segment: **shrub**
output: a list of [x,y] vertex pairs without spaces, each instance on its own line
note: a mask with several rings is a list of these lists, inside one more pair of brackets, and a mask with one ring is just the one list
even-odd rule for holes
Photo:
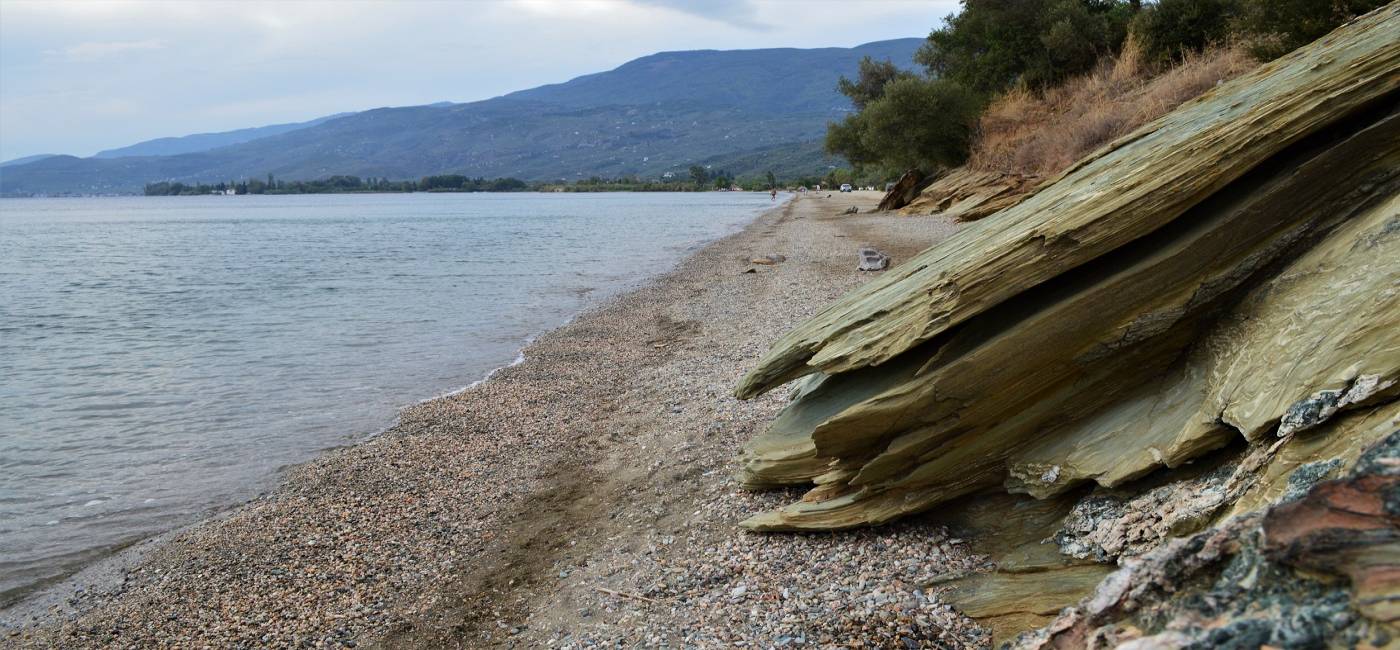
[[1238,10],[1239,0],[1161,0],[1143,8],[1133,20],[1132,29],[1136,42],[1141,46],[1143,55],[1151,64],[1162,65],[1180,60],[1190,53],[1203,51],[1208,45],[1223,42],[1230,34],[1230,25]]
[[894,81],[887,86],[883,97],[870,105],[859,115],[862,148],[871,152],[878,152],[880,162],[889,167],[930,169],[961,164],[966,159],[974,126],[983,104],[978,95],[959,84],[948,80],[929,80],[912,78]]
[[1251,54],[1262,60],[1270,60],[1319,38],[1348,20],[1386,4],[1384,0],[1161,0],[1146,6],[1133,20],[1132,31],[1150,62],[1158,64],[1179,60],[1191,52],[1198,52],[1213,44],[1221,44],[1228,40],[1237,40],[1246,44]]
[[1386,0],[1249,0],[1241,3],[1233,25],[1247,43],[1252,54],[1263,60],[1273,59],[1321,37],[1348,20],[1386,4]]
[[1132,12],[1132,4],[1118,0],[965,0],[962,11],[947,18],[945,26],[932,32],[915,59],[927,67],[931,76],[953,80],[984,93],[998,92],[1018,83],[1037,89],[1052,85],[1067,77],[1087,71],[1102,57],[1112,55],[1122,44]]

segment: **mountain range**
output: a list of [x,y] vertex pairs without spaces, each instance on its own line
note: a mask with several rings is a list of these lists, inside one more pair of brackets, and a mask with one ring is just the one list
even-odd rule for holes
[[372,109],[297,123],[147,141],[85,158],[61,155],[0,167],[0,195],[139,192],[144,184],[157,181],[214,182],[274,175],[285,180],[320,178],[336,174],[402,179],[441,174],[549,180],[624,176],[658,177],[668,172],[682,173],[697,163],[737,174],[772,172],[782,175],[820,173],[842,162],[823,155],[819,142],[827,125],[851,110],[850,102],[835,89],[840,76],[853,76],[864,55],[913,68],[912,57],[924,39],[912,38],[874,42],[851,48],[667,51],[631,61],[615,69],[476,102]]
[[100,151],[93,156],[97,158],[113,158],[137,156],[167,156],[198,152],[250,141],[317,125],[326,121],[354,114],[347,112],[318,118],[303,122],[278,124],[214,133],[205,133],[182,136],[158,138],[119,148]]

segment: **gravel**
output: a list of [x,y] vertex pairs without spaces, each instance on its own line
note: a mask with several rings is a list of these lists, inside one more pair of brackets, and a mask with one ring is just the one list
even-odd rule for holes
[[[737,447],[782,408],[780,393],[741,403],[730,392],[742,373],[780,334],[873,274],[856,272],[856,248],[874,244],[899,262],[954,230],[940,219],[865,214],[877,195],[807,196],[761,217],[742,232],[705,247],[657,281],[596,308],[527,347],[525,360],[472,389],[408,407],[392,431],[295,468],[277,490],[216,519],[169,535],[106,581],[69,583],[60,607],[3,618],[6,645],[41,647],[327,647],[388,646],[570,648],[601,646],[736,647],[983,647],[990,637],[939,600],[935,577],[982,568],[985,560],[933,522],[916,520],[872,530],[817,534],[765,535],[742,532],[737,520],[796,498],[796,493],[753,494],[737,490],[731,478]],[[783,262],[751,268],[756,255],[783,256]],[[838,216],[853,203],[862,214]]]

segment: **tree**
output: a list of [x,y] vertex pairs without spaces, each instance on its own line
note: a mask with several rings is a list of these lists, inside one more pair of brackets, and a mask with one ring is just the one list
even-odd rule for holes
[[967,156],[972,134],[983,104],[980,95],[953,81],[921,79],[911,77],[890,82],[884,89],[883,95],[859,113],[848,115],[841,124],[829,124],[824,145],[830,153],[841,155],[854,165],[881,165],[892,171],[914,168],[927,170],[961,164]]
[[848,114],[840,123],[829,123],[824,141],[824,148],[828,153],[841,156],[855,166],[878,164],[882,157],[881,152],[871,149],[865,139],[867,121],[864,112]]
[[843,76],[838,80],[838,90],[850,99],[857,110],[861,110],[882,96],[886,85],[893,80],[915,77],[912,73],[898,68],[890,61],[876,62],[869,56],[865,56],[859,63],[857,78],[854,82]]
[[1034,88],[1041,88],[1088,70],[1104,55],[1115,53],[1120,49],[1134,10],[1132,4],[1121,0],[965,0],[963,11],[947,17],[944,27],[933,31],[914,58],[926,67],[930,76],[955,81],[984,94],[998,92],[1018,82]]
[[770,169],[766,173],[766,179],[767,189],[777,189],[777,182],[776,178],[774,174]]
[[692,165],[689,169],[689,173],[691,178],[695,184],[697,189],[703,189],[710,179],[710,175],[708,171],[705,167],[698,165]]
[[880,161],[895,168],[918,168],[929,170],[940,167],[959,165],[966,159],[975,125],[983,105],[980,96],[955,82],[943,80],[904,79],[890,83],[886,88],[884,97],[871,105],[861,115],[863,123],[861,143],[868,151],[879,152]]

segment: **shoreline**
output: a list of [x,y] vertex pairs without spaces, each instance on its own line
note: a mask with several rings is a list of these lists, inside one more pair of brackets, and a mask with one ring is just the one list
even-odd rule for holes
[[[65,574],[41,581],[22,591],[16,600],[0,608],[0,631],[23,627],[25,620],[46,625],[57,621],[52,609],[63,609],[74,592],[86,593],[95,589],[110,588],[120,582],[122,572],[137,564],[155,546],[185,531],[215,520],[260,499],[281,488],[291,471],[335,451],[356,446],[392,431],[399,425],[403,411],[426,403],[460,394],[488,381],[501,371],[524,363],[527,351],[538,338],[568,325],[592,310],[600,309],[619,296],[636,291],[674,271],[679,264],[699,250],[742,231],[755,221],[795,199],[795,195],[789,194],[776,205],[755,211],[749,218],[728,228],[722,233],[685,246],[684,253],[665,269],[655,274],[623,282],[604,293],[600,300],[585,305],[556,324],[526,335],[509,362],[493,367],[468,384],[394,407],[392,421],[378,429],[317,450],[310,458],[281,466],[274,472],[249,482],[251,496],[210,509],[205,515],[176,527],[110,546],[106,551],[95,551],[92,557],[75,565]],[[479,192],[420,192],[425,193],[483,193]],[[85,198],[81,197],[43,197],[48,198]]]
[[[558,328],[543,333],[522,350],[524,361],[498,369],[471,387],[404,407],[390,430],[289,469],[277,487],[220,517],[169,533],[123,571],[118,586],[84,590],[67,614],[8,633],[28,645],[102,645],[110,641],[285,645],[307,640],[330,647],[373,641],[394,645],[528,645],[561,634],[607,640],[645,632],[610,604],[608,592],[635,593],[639,586],[619,583],[610,559],[635,552],[636,521],[684,516],[667,537],[708,538],[713,543],[786,547],[813,543],[805,537],[765,538],[741,534],[732,525],[739,514],[780,496],[736,493],[727,478],[738,441],[781,406],[780,397],[740,403],[728,395],[733,379],[785,328],[871,276],[854,272],[855,246],[872,242],[894,254],[896,263],[955,229],[944,221],[876,215],[842,218],[836,214],[853,202],[869,210],[878,196],[797,197],[763,212],[738,230],[694,248],[672,268],[592,305]],[[908,543],[948,564],[968,559],[923,522],[894,529],[851,533],[839,546],[848,554],[908,529]],[[768,268],[749,264],[747,256],[784,253],[788,261]],[[596,579],[572,587],[566,577],[597,570]],[[952,615],[927,598],[916,605],[945,618]],[[722,498],[715,509],[691,497],[694,491]],[[658,473],[675,474],[649,494]],[[676,622],[658,615],[650,624],[664,628]],[[570,608],[579,599],[607,602]],[[748,608],[710,607],[719,614]]]
[[84,549],[79,560],[53,563],[60,573],[44,577],[9,594],[0,608],[0,630],[11,629],[17,621],[31,620],[36,612],[41,614],[56,604],[62,604],[74,590],[91,591],[93,584],[110,586],[112,579],[84,580],[83,575],[104,575],[112,572],[108,564],[121,568],[135,563],[126,556],[141,556],[135,549],[148,549],[153,541],[168,538],[182,531],[220,517],[278,489],[292,470],[334,451],[359,444],[391,431],[399,424],[401,411],[423,403],[452,396],[481,384],[502,370],[523,363],[525,352],[536,339],[547,332],[566,326],[587,311],[600,307],[616,296],[634,291],[668,272],[696,250],[741,230],[773,207],[756,205],[749,213],[740,215],[732,222],[724,218],[718,231],[698,240],[657,249],[664,262],[638,277],[620,278],[585,289],[588,294],[575,311],[563,313],[558,322],[544,323],[540,330],[524,332],[511,352],[513,356],[491,366],[465,384],[430,392],[427,397],[412,396],[393,406],[371,425],[359,428],[359,433],[342,433],[305,456],[280,465],[268,472],[253,476],[244,483],[235,499],[211,504],[173,528],[163,529]]

